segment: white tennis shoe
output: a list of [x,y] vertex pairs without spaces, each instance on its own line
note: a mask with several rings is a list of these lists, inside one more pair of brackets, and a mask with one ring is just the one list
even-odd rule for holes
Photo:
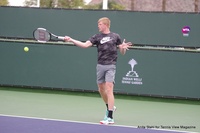
[[100,124],[109,125],[110,124],[114,124],[114,119],[112,119],[108,117],[106,117],[108,118],[101,121],[100,120]]

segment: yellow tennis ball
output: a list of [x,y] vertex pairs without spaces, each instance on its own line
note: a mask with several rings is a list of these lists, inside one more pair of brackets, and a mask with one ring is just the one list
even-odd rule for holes
[[24,51],[27,52],[29,51],[29,48],[28,47],[24,47]]

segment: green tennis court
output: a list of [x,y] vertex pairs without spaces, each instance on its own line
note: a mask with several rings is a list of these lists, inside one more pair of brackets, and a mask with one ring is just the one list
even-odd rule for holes
[[[78,121],[85,122],[98,123],[101,118],[105,115],[103,111],[105,108],[102,103],[101,99],[97,93],[87,93],[75,92],[52,90],[44,90],[34,89],[20,88],[0,87],[0,114],[8,115],[21,116],[55,119],[66,120]],[[200,121],[199,117],[200,113],[200,102],[198,101],[182,100],[168,99],[152,98],[132,96],[116,95],[116,102],[117,110],[114,115],[116,123],[116,125],[120,125],[149,128],[156,127],[160,129],[171,130],[175,130],[191,132],[200,132]]]

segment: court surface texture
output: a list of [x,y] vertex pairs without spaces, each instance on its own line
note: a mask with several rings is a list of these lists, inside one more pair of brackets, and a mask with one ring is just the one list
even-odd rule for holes
[[152,98],[132,96],[126,96],[116,95],[116,99],[115,102],[118,110],[114,113],[115,123],[114,125],[100,125],[99,122],[104,116],[105,110],[105,106],[102,100],[97,93],[86,93],[62,91],[19,88],[0,87],[0,133],[80,133],[78,132],[87,133],[100,133],[104,132],[113,133],[155,133],[196,133],[200,131],[200,101]]

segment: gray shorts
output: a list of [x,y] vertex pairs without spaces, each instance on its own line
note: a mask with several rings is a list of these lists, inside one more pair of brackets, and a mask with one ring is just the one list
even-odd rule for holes
[[116,69],[116,65],[103,65],[97,64],[96,71],[97,69],[97,84],[99,84],[105,82],[113,82],[114,84]]

